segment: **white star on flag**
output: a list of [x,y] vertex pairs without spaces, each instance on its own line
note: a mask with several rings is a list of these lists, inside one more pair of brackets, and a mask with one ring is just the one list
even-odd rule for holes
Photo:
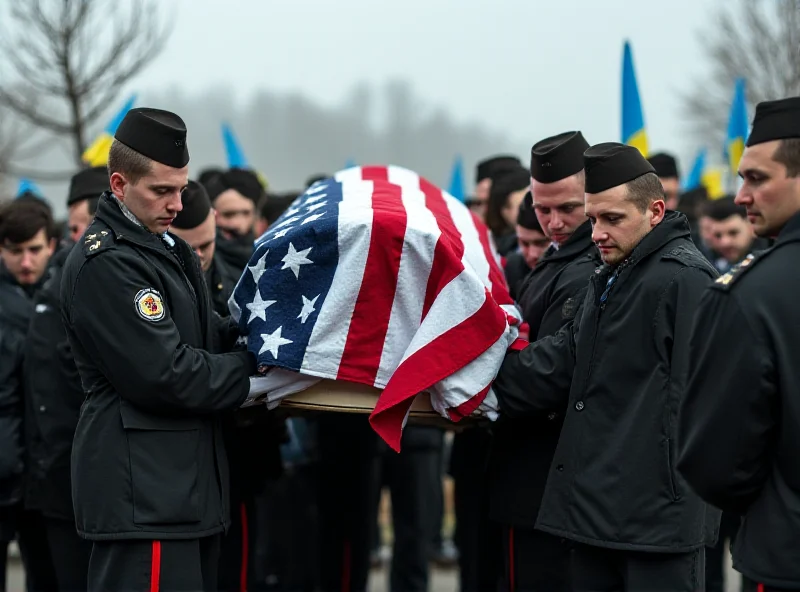
[[323,207],[327,204],[327,201],[323,201],[312,205],[308,207],[308,212],[312,212],[317,209]]
[[299,220],[299,217],[295,216],[291,216],[285,220],[280,223],[275,225],[275,228],[280,228],[287,225]]
[[312,247],[306,249],[298,252],[290,241],[287,255],[281,260],[285,263],[281,269],[291,269],[298,280],[299,278],[300,265],[313,264],[313,262],[306,257],[312,249]]
[[251,313],[248,324],[256,318],[260,318],[262,321],[266,321],[265,310],[277,302],[273,300],[264,301],[260,294],[260,289],[256,286],[254,301],[245,305]]
[[259,355],[269,350],[273,358],[277,360],[279,347],[284,345],[294,343],[290,340],[281,337],[282,327],[278,327],[272,334],[260,334],[263,344],[259,351]]
[[318,185],[314,185],[306,190],[306,194],[314,194],[326,190],[328,185],[324,183]]
[[307,198],[305,201],[306,204],[315,202],[328,196],[326,195],[328,194],[318,194],[320,195],[315,195]]
[[289,228],[285,228],[280,230],[273,235],[272,239],[281,238],[287,234],[291,229]]
[[314,214],[304,219],[301,223],[301,225],[305,225],[307,223],[312,222],[324,216],[324,213],[317,213],[319,214]]
[[261,258],[257,262],[255,266],[248,266],[248,268],[252,274],[254,280],[257,285],[261,277],[265,271],[265,260],[269,250],[267,250]]
[[293,216],[300,211],[301,207],[292,207],[285,212],[285,215],[292,217]]
[[307,299],[304,295],[301,295],[303,303],[302,309],[300,313],[297,317],[301,319],[301,323],[304,324],[308,318],[312,313],[316,311],[314,306],[320,295],[318,295],[311,300]]

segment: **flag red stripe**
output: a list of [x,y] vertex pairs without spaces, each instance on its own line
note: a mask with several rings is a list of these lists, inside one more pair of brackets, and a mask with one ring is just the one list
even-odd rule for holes
[[463,271],[464,267],[462,261],[464,250],[462,236],[453,220],[446,202],[441,190],[425,179],[420,178],[420,188],[425,196],[427,209],[432,213],[441,232],[434,250],[432,265],[428,280],[422,314],[424,320],[437,297],[443,288]]
[[457,407],[448,411],[451,421],[457,422],[473,413],[480,405],[484,400],[487,395],[491,385],[487,385],[481,392],[466,401]]
[[[389,324],[396,290],[407,224],[407,215],[402,200],[402,191],[399,185],[384,183],[372,195],[372,207],[381,211],[381,215],[373,218],[370,244],[361,287],[355,305],[338,373],[336,378],[373,385],[377,374]],[[363,180],[381,180],[387,176],[386,167],[363,167],[362,174]]]
[[399,452],[403,421],[416,395],[460,369],[483,353],[501,337],[506,329],[505,313],[493,302],[487,291],[483,305],[471,316],[447,331],[413,354],[398,366],[379,398],[370,417],[372,427],[390,447]]
[[473,220],[486,258],[490,266],[489,279],[492,285],[491,294],[497,304],[501,305],[510,304],[514,304],[513,300],[510,296],[505,279],[505,277],[494,256],[491,249],[488,228],[479,221],[473,213]]

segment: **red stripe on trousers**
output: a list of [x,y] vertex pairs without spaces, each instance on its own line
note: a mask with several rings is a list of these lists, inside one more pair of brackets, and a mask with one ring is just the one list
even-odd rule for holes
[[248,520],[247,511],[244,501],[240,505],[240,512],[242,535],[242,556],[240,574],[240,592],[247,592],[249,544]]
[[[373,384],[379,368],[383,346],[385,342],[395,295],[407,224],[407,214],[402,201],[400,185],[381,184],[381,188],[371,196],[373,209],[382,213],[373,217],[370,244],[362,282],[353,312],[337,378],[365,384]],[[382,180],[376,177],[386,176],[386,169],[378,167],[364,167],[361,177],[366,180]]]
[[426,208],[432,213],[441,232],[436,244],[426,291],[422,314],[422,320],[426,317],[436,298],[443,288],[461,273],[464,268],[462,261],[464,250],[462,236],[453,220],[442,191],[424,179],[420,178],[420,188],[425,196]]
[[765,587],[763,583],[759,583],[757,586],[757,592],[765,592]]
[[515,588],[515,583],[514,544],[514,528],[510,526],[509,531],[509,592],[514,592]]
[[350,541],[345,539],[343,549],[343,560],[342,573],[341,592],[350,592],[351,568],[351,556]]
[[160,541],[152,541],[151,568],[150,592],[159,592],[160,586],[161,549],[161,545]]

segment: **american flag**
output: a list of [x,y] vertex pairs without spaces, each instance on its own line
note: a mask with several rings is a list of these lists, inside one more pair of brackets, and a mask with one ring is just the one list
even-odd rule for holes
[[402,430],[414,397],[427,390],[436,411],[455,422],[479,409],[491,417],[497,405],[490,386],[508,349],[522,346],[517,334],[521,316],[509,295],[498,256],[486,227],[459,201],[410,170],[393,166],[366,166],[347,169],[308,188],[257,242],[253,255],[228,304],[260,367],[276,367],[313,377],[362,383],[383,389],[369,420],[373,427],[394,450],[399,450]]

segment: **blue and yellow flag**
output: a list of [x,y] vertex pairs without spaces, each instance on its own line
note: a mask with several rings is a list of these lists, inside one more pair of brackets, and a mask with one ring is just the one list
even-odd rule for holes
[[632,52],[630,42],[626,41],[624,45],[622,76],[622,143],[636,147],[646,158],[648,154],[648,144],[642,107],[634,68]]
[[740,78],[736,80],[733,100],[729,117],[725,147],[725,154],[730,170],[732,176],[736,176],[738,171],[738,166],[742,156],[749,129],[749,121],[747,112],[745,79]]
[[17,190],[16,197],[22,196],[26,194],[31,194],[39,198],[44,199],[42,191],[38,187],[34,182],[26,178],[21,178]]
[[723,180],[723,169],[720,167],[709,167],[706,163],[707,149],[701,148],[696,157],[690,173],[685,179],[683,186],[683,191],[687,191],[705,186],[709,199],[718,199],[725,195]]
[[461,156],[457,154],[452,169],[448,193],[464,204],[465,198],[463,163]]
[[224,122],[221,127],[228,165],[229,168],[238,168],[245,169],[249,168],[248,163],[231,127]]
[[134,93],[128,100],[122,108],[109,123],[102,133],[86,148],[82,155],[82,160],[91,167],[106,166],[111,145],[113,142],[115,132],[128,111],[133,108],[137,97]]

